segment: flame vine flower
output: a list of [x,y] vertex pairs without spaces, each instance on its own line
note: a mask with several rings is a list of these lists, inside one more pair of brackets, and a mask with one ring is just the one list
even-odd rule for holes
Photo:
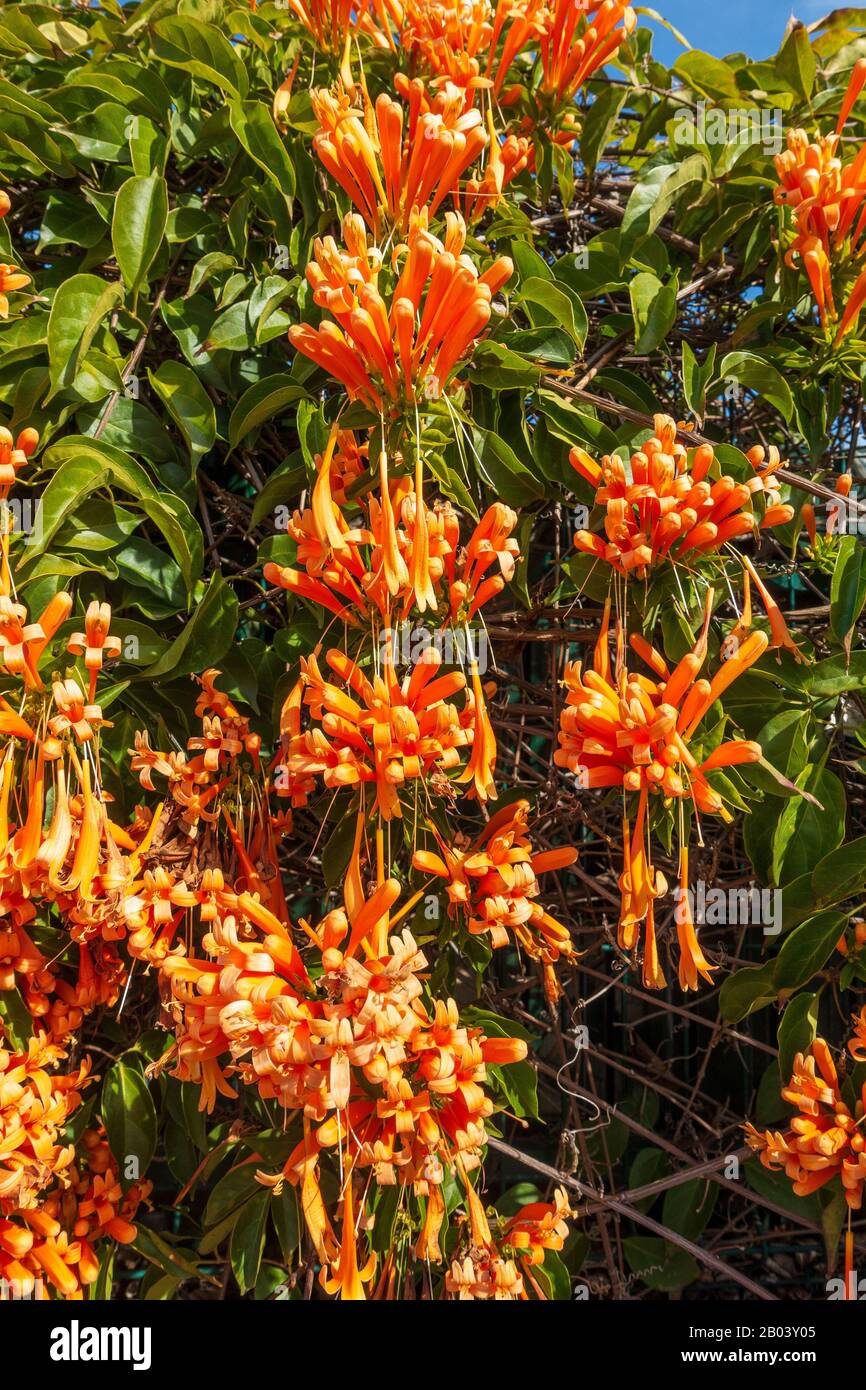
[[377,412],[442,396],[459,361],[484,330],[491,316],[491,299],[512,275],[512,261],[501,256],[481,275],[469,257],[462,255],[466,228],[461,216],[449,213],[444,241],[434,236],[419,217],[409,229],[406,244],[392,250],[388,267],[379,248],[370,243],[361,218],[351,213],[343,221],[343,249],[331,237],[316,240],[314,255],[306,271],[316,304],[330,315],[318,328],[297,324],[288,331],[291,344],[341,383],[351,400],[360,400]]
[[11,1050],[0,1035],[0,1281],[18,1297],[32,1297],[46,1278],[61,1297],[80,1300],[84,1288],[96,1281],[100,1267],[93,1243],[106,1236],[123,1244],[135,1239],[136,1231],[130,1220],[151,1189],[148,1182],[133,1183],[125,1194],[121,1192],[115,1164],[104,1138],[95,1131],[86,1131],[79,1146],[63,1142],[62,1130],[81,1102],[82,1091],[93,1081],[87,1059],[74,1071],[63,1073],[56,1071],[66,1052],[37,1032],[22,1051]]
[[[774,158],[779,180],[773,201],[791,211],[796,229],[785,253],[785,263],[794,269],[800,264],[806,275],[819,312],[822,329],[836,324],[834,347],[856,326],[866,298],[866,272],[861,267],[866,246],[866,143],[850,161],[841,159],[839,145],[843,127],[866,81],[866,59],[855,62],[834,133],[810,141],[806,132],[799,128],[787,131],[787,149]],[[840,319],[834,296],[834,276],[848,297]]]
[[668,891],[667,880],[652,864],[649,811],[652,800],[680,806],[679,894],[675,916],[679,951],[679,982],[682,989],[697,989],[699,975],[710,981],[713,969],[700,949],[688,895],[688,853],[682,808],[688,803],[699,823],[702,814],[731,819],[722,794],[712,787],[712,770],[758,761],[762,750],[753,742],[737,739],[721,743],[706,755],[693,749],[703,718],[728,687],[761,656],[769,644],[766,634],[754,631],[709,680],[699,674],[707,657],[707,634],[712,605],[712,590],[707,595],[704,626],[694,646],[671,671],[662,655],[637,633],[630,638],[632,648],[652,671],[654,679],[628,671],[622,649],[622,632],[617,624],[615,670],[611,666],[608,638],[609,600],[590,669],[579,662],[567,665],[563,680],[567,695],[560,721],[555,763],[576,773],[581,788],[622,788],[624,795],[638,795],[634,825],[624,799],[619,944],[629,952],[635,948],[642,923],[644,936],[643,979],[647,988],[662,988],[666,982],[659,956],[655,930],[655,902]]
[[[853,1108],[843,1099],[838,1071],[826,1042],[818,1037],[807,1054],[797,1053],[791,1078],[782,1091],[782,1098],[799,1111],[786,1132],[760,1132],[750,1124],[745,1126],[747,1142],[760,1157],[762,1164],[769,1169],[783,1169],[792,1182],[795,1195],[807,1196],[838,1177],[850,1210],[861,1210],[866,1179],[866,1137],[863,1132],[864,1107],[866,1103],[866,1085]],[[854,1044],[851,1055],[858,1056],[859,1044]]]
[[576,954],[568,930],[552,917],[537,900],[541,892],[537,875],[569,867],[577,858],[577,850],[570,846],[534,852],[528,830],[529,802],[520,800],[502,808],[491,817],[474,841],[463,845],[450,843],[432,826],[439,853],[419,849],[413,856],[413,866],[419,871],[445,879],[450,915],[465,918],[470,934],[486,936],[494,949],[506,946],[511,938],[533,958],[543,962],[546,996],[553,1003],[561,993],[553,967],[560,958],[573,959]]

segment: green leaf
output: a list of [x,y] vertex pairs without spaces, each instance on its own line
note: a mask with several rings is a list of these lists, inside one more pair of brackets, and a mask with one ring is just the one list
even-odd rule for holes
[[25,1051],[33,1032],[33,1018],[17,988],[0,990],[0,1036],[5,1035],[17,1049]]
[[343,881],[350,862],[356,831],[358,813],[357,808],[352,808],[341,817],[330,834],[322,850],[322,873],[326,887],[333,888]]
[[631,280],[629,290],[635,328],[635,346],[638,354],[651,353],[663,341],[673,324],[676,313],[676,280],[664,285],[651,272],[641,272]]
[[786,422],[790,422],[794,408],[794,401],[787,383],[777,369],[770,363],[752,353],[737,351],[726,354],[720,365],[718,375],[721,379],[731,378],[742,386],[767,400],[779,410]]
[[202,1273],[198,1265],[182,1250],[172,1245],[140,1222],[137,1228],[137,1234],[131,1246],[147,1260],[165,1273],[172,1275],[180,1281],[191,1278],[204,1279],[211,1283],[217,1282],[212,1276]]
[[126,1178],[129,1161],[134,1159],[137,1167],[131,1177],[136,1178],[145,1175],[155,1150],[157,1137],[157,1118],[154,1103],[146,1080],[139,1068],[121,1061],[114,1064],[107,1073],[103,1082],[101,1098],[101,1115],[111,1149],[120,1170],[121,1181]]
[[86,456],[76,459],[71,459],[51,477],[41,497],[33,529],[26,539],[25,561],[28,562],[45,551],[56,533],[68,517],[72,515],[78,506],[109,480],[109,471],[99,459]]
[[705,356],[703,363],[699,362],[689,343],[683,337],[682,346],[682,368],[683,390],[686,403],[689,409],[699,422],[703,421],[705,407],[706,391],[714,372],[717,346],[714,342]]
[[725,980],[722,985],[719,998],[721,1016],[728,1022],[736,1023],[775,1000],[778,992],[773,977],[774,962],[770,961],[763,965],[739,970]]
[[810,793],[820,805],[795,796],[786,802],[773,838],[773,878],[776,883],[787,882],[812,869],[820,860],[841,843],[844,837],[846,801],[844,787],[837,776],[825,769],[809,763],[796,779],[796,786]]
[[736,101],[742,99],[731,64],[701,51],[693,49],[679,56],[673,67],[673,73],[679,76],[694,90],[711,99],[728,99]]
[[709,174],[709,167],[704,154],[691,154],[680,163],[663,163],[649,169],[637,181],[629,197],[621,228],[621,261],[624,265],[638,245],[655,231],[673,205],[681,191],[692,183],[705,181]]
[[70,277],[61,284],[54,296],[48,322],[47,343],[51,389],[49,398],[61,390],[72,386],[85,356],[101,323],[124,296],[119,283],[108,283],[96,276],[82,273]]
[[801,99],[808,101],[813,91],[816,73],[816,61],[805,26],[798,21],[794,21],[793,26],[776,58],[775,65],[776,72]]
[[809,981],[826,963],[843,933],[847,920],[847,914],[832,910],[826,910],[806,920],[786,937],[775,963],[774,980],[777,992],[796,990]]
[[866,549],[855,535],[845,535],[840,538],[831,581],[831,592],[830,625],[839,641],[845,641],[860,616],[866,603]]
[[698,1240],[712,1215],[719,1192],[718,1185],[698,1178],[669,1189],[665,1194],[663,1205],[662,1222],[666,1227],[694,1242]]
[[233,1168],[218,1181],[211,1191],[204,1211],[203,1222],[205,1228],[209,1229],[219,1224],[231,1213],[264,1190],[256,1179],[256,1162],[247,1162]]
[[214,407],[210,397],[195,372],[184,364],[169,360],[162,363],[156,372],[148,371],[151,384],[184,436],[193,465],[212,448],[216,438],[216,419]]
[[51,193],[43,217],[40,229],[37,252],[41,252],[48,245],[72,244],[87,248],[95,246],[106,234],[105,224],[94,207],[79,194],[58,190]]
[[238,98],[246,97],[249,83],[245,67],[236,50],[220,30],[211,25],[186,15],[159,19],[154,26],[153,42],[154,50],[161,61],[185,71]]
[[554,1301],[570,1301],[572,1292],[571,1287],[571,1277],[568,1270],[557,1252],[549,1249],[544,1252],[544,1259],[542,1265],[536,1268],[534,1272],[542,1284],[546,1286],[549,1298]]
[[508,336],[508,350],[514,354],[519,354],[543,366],[568,367],[573,365],[575,358],[574,342],[567,333],[555,326],[542,326],[538,328],[513,331]]
[[137,679],[150,681],[163,676],[175,678],[197,672],[217,664],[233,643],[238,619],[238,599],[221,575],[213,574],[204,595],[195,608],[180,634],[155,663],[139,675]]
[[679,1290],[699,1278],[700,1268],[694,1258],[687,1252],[657,1237],[630,1236],[621,1241],[630,1269],[650,1288],[661,1291]]
[[302,1233],[297,1196],[294,1188],[286,1183],[280,1192],[272,1194],[270,1209],[272,1221],[279,1241],[281,1251],[286,1264],[290,1263],[301,1243]]
[[137,290],[147,279],[148,272],[164,238],[168,213],[168,197],[166,180],[161,176],[132,176],[120,187],[115,201],[111,232],[115,256],[125,283],[131,290]]
[[778,1067],[779,1075],[789,1079],[792,1073],[794,1059],[797,1053],[806,1053],[817,1035],[818,1015],[818,995],[814,993],[803,993],[792,998],[785,1008],[777,1033],[779,1052]]
[[256,101],[232,102],[229,108],[231,126],[243,147],[258,166],[264,170],[286,199],[291,201],[296,191],[295,171],[282,139],[275,126],[271,112],[262,102]]
[[818,900],[824,902],[835,902],[861,892],[866,886],[866,836],[847,842],[825,856],[815,867],[811,874],[811,887]]
[[245,1293],[255,1285],[264,1248],[265,1226],[270,1200],[270,1192],[263,1190],[246,1204],[233,1228],[230,1246],[230,1264],[241,1293]]
[[[102,440],[93,440],[83,436],[69,436],[50,446],[41,459],[42,466],[59,471],[71,461],[81,464],[88,463],[97,477],[97,470],[104,470],[110,482],[136,500],[144,512],[163,534],[180,569],[189,593],[201,574],[203,562],[203,544],[200,530],[185,503],[179,498],[155,486],[144,469],[127,454]],[[47,544],[44,526],[40,526],[37,519],[36,534],[33,554],[42,554]]]
[[840,1185],[828,1185],[821,1195],[828,1198],[822,1207],[821,1222],[829,1273],[834,1267],[842,1232],[850,1218],[850,1208],[847,1201],[845,1189]]
[[484,478],[502,500],[514,506],[522,506],[544,496],[544,489],[540,482],[520,460],[505,440],[492,431],[485,430],[476,425],[471,430],[474,449],[470,451]]
[[580,139],[580,155],[588,176],[592,174],[615,127],[617,118],[627,98],[627,89],[610,84],[600,94],[595,96],[584,119]]
[[240,441],[266,421],[282,413],[285,407],[307,396],[305,389],[285,374],[277,374],[263,378],[247,389],[235,406],[230,417],[228,435],[230,447],[234,449]]
[[[531,277],[520,283],[519,297],[530,304],[539,306],[544,312],[547,322],[552,322],[564,329],[578,347],[582,347],[586,337],[588,327],[586,313],[576,294],[541,277]],[[544,321],[537,315],[532,315],[533,324]]]
[[87,1299],[97,1301],[107,1301],[111,1299],[113,1283],[114,1263],[117,1247],[113,1244],[105,1244],[99,1254],[99,1273],[95,1282],[87,1287]]

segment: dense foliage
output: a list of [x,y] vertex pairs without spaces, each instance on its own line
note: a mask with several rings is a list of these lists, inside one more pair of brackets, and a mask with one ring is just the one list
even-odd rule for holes
[[591,1294],[820,1291],[842,1255],[853,1271],[864,1183],[866,826],[863,811],[866,578],[861,421],[866,348],[866,26],[856,9],[788,29],[776,56],[715,58],[686,43],[671,70],[652,56],[652,11],[572,0],[278,0],[244,9],[222,0],[58,5],[4,3],[0,25],[0,521],[0,1291],[103,1297],[567,1298]]

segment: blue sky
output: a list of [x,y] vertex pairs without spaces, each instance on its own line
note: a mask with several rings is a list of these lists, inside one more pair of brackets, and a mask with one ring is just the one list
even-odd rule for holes
[[[792,13],[803,22],[813,22],[834,7],[828,0],[803,0],[795,7],[787,0],[696,0],[649,0],[650,4],[682,33],[692,46],[720,57],[731,52],[744,51],[754,58],[766,58],[778,50],[786,24]],[[672,63],[683,50],[665,29],[640,15],[639,21],[655,30],[654,49],[663,63]]]

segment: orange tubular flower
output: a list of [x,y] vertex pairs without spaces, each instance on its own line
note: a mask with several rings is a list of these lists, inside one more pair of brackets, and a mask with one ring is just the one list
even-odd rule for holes
[[568,867],[577,859],[577,850],[570,846],[535,853],[528,832],[529,803],[521,800],[499,810],[488,822],[477,839],[464,848],[455,848],[436,834],[439,854],[416,850],[412,864],[417,870],[445,878],[451,916],[466,915],[468,930],[475,935],[488,935],[493,949],[508,945],[509,932],[531,957],[551,966],[561,957],[572,960],[576,954],[567,929],[548,914],[537,900],[541,892],[536,875]]
[[[844,164],[839,151],[840,134],[866,79],[866,63],[861,59],[854,65],[835,133],[811,141],[801,128],[787,131],[787,149],[774,158],[780,183],[774,192],[775,204],[790,208],[797,231],[785,255],[785,263],[794,269],[799,261],[808,277],[823,328],[838,317],[832,289],[832,272],[839,262],[862,258],[866,247],[866,144],[862,145],[853,159]],[[866,273],[861,273],[848,293],[847,302],[835,336],[837,344],[856,323],[866,297]]]
[[[614,57],[621,43],[634,28],[637,21],[634,9],[618,0],[591,0],[585,5],[575,5],[572,0],[554,0],[545,14],[544,24],[539,43],[543,73],[541,90],[561,104],[571,103],[576,92],[597,70]],[[581,13],[586,15],[585,26],[579,36],[575,36]]]
[[[38,445],[39,435],[34,429],[28,428],[20,432],[13,446],[13,437],[6,427],[0,426],[0,500],[5,500],[16,480],[17,473],[25,464]],[[8,595],[9,590],[7,585],[2,591]]]
[[361,0],[360,4],[352,0],[287,0],[288,6],[308,31],[321,52],[342,58],[342,69],[348,77],[348,58],[353,37],[360,33],[366,35],[379,48],[393,47],[389,21],[392,0]]
[[604,457],[599,465],[580,447],[573,448],[569,457],[573,467],[595,490],[595,503],[604,506],[606,539],[582,529],[574,538],[577,550],[610,563],[619,573],[643,579],[653,567],[668,560],[691,564],[706,555],[716,553],[728,542],[755,529],[758,524],[750,499],[757,493],[764,493],[767,505],[760,528],[783,524],[793,517],[793,508],[780,502],[774,468],[779,466],[778,450],[772,450],[768,463],[762,468],[763,452],[758,445],[748,456],[757,474],[742,484],[725,474],[712,481],[708,476],[715,463],[712,445],[699,445],[690,462],[685,448],[677,439],[677,424],[668,416],[659,414],[654,417],[655,434],[631,456],[629,470],[617,455]]
[[379,411],[386,401],[404,405],[444,394],[454,368],[489,323],[492,296],[510,279],[512,262],[502,256],[480,277],[470,259],[462,255],[466,228],[461,217],[448,213],[445,241],[439,241],[417,220],[410,229],[406,247],[393,252],[395,261],[402,256],[402,270],[383,297],[378,284],[384,274],[379,251],[368,243],[362,220],[351,213],[343,222],[344,251],[330,238],[316,240],[314,257],[306,271],[317,304],[334,316],[315,329],[307,325],[292,326],[288,335],[293,346],[339,381],[350,396]]
[[750,1124],[744,1126],[746,1141],[760,1156],[761,1163],[770,1170],[783,1169],[792,1182],[795,1195],[807,1196],[838,1177],[849,1208],[861,1210],[866,1179],[866,1140],[863,1133],[864,1110],[866,1106],[866,1084],[853,1112],[842,1097],[839,1075],[826,1042],[816,1038],[808,1055],[796,1054],[791,1081],[782,1091],[782,1098],[800,1112],[786,1132],[760,1132]]
[[41,691],[44,687],[36,667],[48,643],[72,610],[72,597],[67,593],[61,592],[50,601],[37,622],[27,624],[27,610],[23,605],[13,602],[6,594],[0,594],[0,658],[9,674],[22,675],[27,689]]
[[[342,683],[343,689],[322,677],[315,655],[301,662],[305,702],[318,726],[290,739],[286,766],[290,776],[320,775],[328,788],[374,783],[377,809],[385,820],[402,815],[399,791],[412,780],[459,767],[459,749],[473,741],[473,732],[450,699],[465,687],[465,677],[458,671],[436,676],[442,657],[431,647],[426,661],[419,662],[402,683],[398,682],[393,666],[386,664],[381,675],[369,680],[355,663],[336,648],[326,653],[327,664]],[[474,738],[480,738],[476,721]]]
[[121,654],[121,638],[108,635],[111,618],[110,604],[93,601],[88,607],[85,617],[85,631],[73,634],[67,645],[67,650],[76,655],[84,655],[85,666],[90,674],[88,701],[92,705],[95,699],[96,686],[105,656],[116,658]]
[[475,89],[488,84],[480,77],[484,55],[490,55],[495,44],[492,7],[488,0],[406,0],[400,37],[400,46],[416,63],[441,80],[447,80],[462,89],[470,100]]
[[432,220],[446,196],[459,206],[458,182],[478,157],[488,141],[480,111],[465,108],[460,90],[447,85],[428,100],[423,84],[417,79],[411,84],[408,117],[404,130],[404,108],[384,92],[372,107],[365,96],[365,108],[354,108],[344,90],[339,87],[334,95],[324,89],[312,92],[313,107],[320,127],[312,146],[325,168],[345,191],[376,239],[384,223],[407,232],[413,215],[424,208]]
[[[853,1020],[855,1032],[848,1044],[849,1052],[856,1062],[866,1062],[866,1005]],[[859,945],[866,941],[866,936],[860,935]]]
[[558,1187],[554,1193],[554,1203],[535,1203],[523,1206],[507,1223],[505,1229],[505,1239],[516,1251],[519,1259],[529,1265],[539,1265],[543,1263],[545,1250],[561,1251],[569,1232],[567,1222],[575,1213],[571,1210],[566,1190]]
[[31,283],[31,277],[14,266],[7,264],[0,264],[0,317],[7,318],[9,311],[8,294],[21,289]]
[[[628,951],[636,946],[639,924],[645,923],[644,985],[657,989],[665,983],[656,948],[654,901],[667,891],[667,882],[649,860],[649,796],[692,803],[695,812],[729,817],[722,798],[708,779],[713,769],[759,760],[760,746],[737,739],[721,744],[700,761],[689,745],[708,710],[736,678],[764,654],[769,640],[763,632],[752,633],[709,681],[698,677],[708,651],[706,637],[713,596],[709,591],[703,629],[694,647],[671,672],[662,656],[639,637],[631,639],[633,647],[649,665],[657,679],[632,674],[624,667],[612,675],[608,647],[609,600],[591,669],[584,671],[580,662],[566,666],[564,681],[568,694],[561,716],[555,763],[576,773],[581,787],[598,788],[622,787],[624,792],[639,794],[633,833],[628,814],[623,816],[624,868],[621,880],[620,944]],[[709,979],[711,968],[700,950],[688,902],[688,848],[682,846],[677,921],[680,955],[679,983],[683,989],[697,988],[697,973]]]

